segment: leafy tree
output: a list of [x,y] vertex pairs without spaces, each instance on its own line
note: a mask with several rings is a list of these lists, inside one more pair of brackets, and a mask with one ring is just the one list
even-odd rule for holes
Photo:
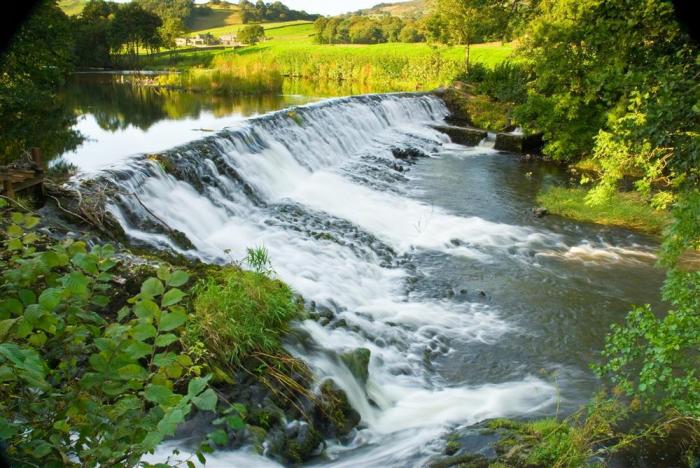
[[110,32],[111,19],[118,8],[117,4],[100,0],[90,0],[85,6],[80,15],[73,19],[75,43],[74,53],[78,65],[105,67],[111,65],[111,50],[116,47],[112,44],[112,38]]
[[265,38],[265,31],[263,27],[259,25],[249,25],[240,29],[237,35],[238,40],[242,43],[247,44],[255,44],[261,40]]
[[72,68],[71,59],[72,40],[69,18],[60,10],[55,1],[46,0],[39,4],[34,13],[18,31],[7,49],[0,57],[0,162],[8,162],[20,156],[22,152],[33,146],[41,147],[47,157],[75,147],[80,141],[79,135],[71,129],[76,118],[62,106],[58,91],[66,73]]
[[471,45],[482,38],[487,22],[488,15],[483,0],[435,0],[432,27],[434,37],[442,42],[465,45],[465,69],[469,71]]
[[162,25],[162,20],[155,14],[147,11],[135,3],[128,3],[119,7],[114,15],[111,27],[111,31],[113,43],[125,48],[127,52],[134,57],[138,56],[142,48],[149,49],[156,49],[162,45],[159,29]]

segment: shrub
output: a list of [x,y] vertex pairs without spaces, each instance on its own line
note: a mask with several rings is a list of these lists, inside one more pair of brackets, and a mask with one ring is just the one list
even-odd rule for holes
[[0,400],[0,440],[6,445],[9,458],[19,466],[89,466],[136,465],[144,453],[154,450],[165,437],[174,435],[175,430],[195,406],[202,410],[215,410],[218,396],[208,386],[209,377],[198,377],[188,355],[178,353],[180,332],[189,320],[183,302],[187,294],[178,288],[188,282],[188,274],[163,268],[143,282],[139,293],[127,302],[110,296],[116,279],[114,272],[118,265],[113,246],[99,245],[89,249],[84,242],[71,240],[57,241],[40,236],[34,229],[40,221],[36,216],[14,212],[3,213],[2,224],[6,237],[0,256]]

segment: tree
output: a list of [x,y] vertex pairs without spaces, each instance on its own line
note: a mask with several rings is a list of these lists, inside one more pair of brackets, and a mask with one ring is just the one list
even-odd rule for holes
[[265,37],[265,31],[263,27],[259,25],[249,25],[240,29],[237,35],[239,41],[244,44],[255,44]]
[[144,48],[153,50],[157,48],[162,44],[159,29],[162,25],[162,20],[155,14],[145,10],[135,3],[128,3],[118,7],[111,25],[111,32],[114,43],[121,48],[125,47],[128,53],[135,59],[139,54],[141,49]]
[[72,47],[71,28],[69,19],[53,1],[46,0],[39,4],[32,16],[20,28],[7,49],[0,57],[0,161],[6,163],[19,157],[24,151],[33,146],[41,147],[47,157],[75,147],[80,141],[79,135],[71,129],[76,117],[62,107],[58,91],[66,73],[71,70]]
[[439,41],[465,45],[465,69],[469,71],[471,45],[480,38],[487,22],[486,8],[484,0],[435,0],[433,15],[437,17],[434,23],[442,30],[439,35]]
[[90,0],[79,16],[73,19],[74,26],[75,46],[74,53],[78,65],[87,66],[105,67],[111,65],[110,53],[113,48],[110,35],[110,28],[111,18],[118,8],[117,4],[100,0]]

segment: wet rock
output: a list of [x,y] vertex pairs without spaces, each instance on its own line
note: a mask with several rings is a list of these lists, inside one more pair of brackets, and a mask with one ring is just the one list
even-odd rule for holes
[[516,153],[540,154],[544,145],[542,135],[538,134],[534,135],[528,135],[509,133],[497,133],[496,140],[494,148],[498,150]]
[[315,411],[315,426],[327,437],[337,437],[347,435],[359,424],[361,417],[357,411],[351,406],[345,392],[337,386],[333,380],[328,379],[321,384],[320,393]]
[[433,128],[449,136],[453,143],[469,146],[476,146],[487,137],[487,131],[470,127],[465,127],[450,125],[434,125]]
[[536,207],[531,209],[531,211],[535,217],[540,218],[542,218],[548,215],[549,213],[548,209],[547,209],[543,207]]
[[423,158],[428,158],[428,155],[422,151],[416,148],[392,148],[391,151],[395,158],[410,163],[415,163],[418,159]]
[[370,350],[366,348],[358,348],[353,351],[344,353],[340,355],[340,359],[350,371],[355,378],[361,385],[365,385],[367,383],[369,372],[368,367],[371,354]]

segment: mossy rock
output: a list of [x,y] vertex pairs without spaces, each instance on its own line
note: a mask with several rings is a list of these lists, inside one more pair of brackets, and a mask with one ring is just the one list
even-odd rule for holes
[[351,406],[345,392],[337,386],[332,379],[328,379],[322,383],[315,414],[316,426],[328,437],[334,437],[347,435],[354,428],[359,424],[361,417],[357,411]]
[[350,371],[355,378],[362,386],[366,385],[369,375],[369,364],[371,352],[368,348],[358,348],[353,351],[344,353],[340,355],[340,359]]

